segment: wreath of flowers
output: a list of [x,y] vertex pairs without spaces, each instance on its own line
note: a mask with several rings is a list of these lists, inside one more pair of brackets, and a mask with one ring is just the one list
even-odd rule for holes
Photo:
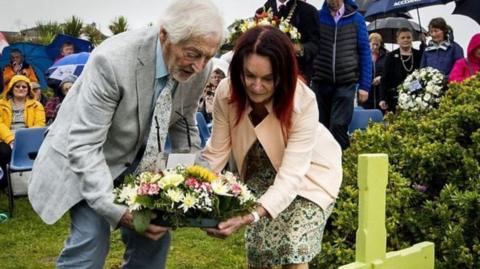
[[398,86],[399,97],[398,98],[398,104],[401,109],[409,111],[417,111],[428,110],[436,107],[438,104],[443,93],[444,85],[444,75],[438,70],[431,67],[425,67],[427,68],[418,69],[407,76],[403,83]]
[[[301,35],[298,31],[297,28],[290,23],[291,14],[284,19],[284,18],[279,19],[278,17],[273,15],[273,12],[271,8],[267,10],[264,9],[262,13],[256,15],[252,18],[235,20],[233,24],[229,28],[229,33],[225,43],[228,45],[233,46],[238,38],[244,33],[248,30],[257,26],[263,26],[267,25],[275,27],[279,29],[283,32],[288,35],[292,42],[297,44],[300,43]],[[292,7],[292,12],[294,9]]]
[[115,202],[121,204],[126,205],[133,214],[135,229],[140,232],[144,231],[152,220],[163,222],[174,228],[188,226],[192,219],[198,219],[202,218],[218,220],[223,220],[241,214],[249,213],[255,208],[256,200],[248,188],[235,176],[231,173],[215,174],[209,170],[200,166],[195,165],[185,167],[181,166],[171,169],[167,169],[159,173],[144,172],[135,177],[131,175],[127,176],[124,183],[114,190]]

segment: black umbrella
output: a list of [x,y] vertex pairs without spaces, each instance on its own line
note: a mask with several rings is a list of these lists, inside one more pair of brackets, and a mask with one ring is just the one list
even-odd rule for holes
[[[419,23],[421,26],[420,16],[418,8],[435,5],[444,4],[454,0],[373,0],[371,4],[369,4],[365,15],[366,18],[380,14],[384,14],[394,12],[406,12],[411,10],[416,9]],[[479,0],[472,0],[477,1]]]
[[375,32],[381,35],[384,43],[396,43],[396,31],[400,28],[408,28],[412,30],[414,40],[420,40],[420,35],[422,32],[426,33],[426,30],[422,28],[416,23],[405,18],[397,17],[391,17],[387,18],[378,19],[370,23],[367,27],[368,32],[371,33]]
[[[408,13],[404,12],[388,12],[386,13],[378,14],[371,16],[365,18],[365,20],[370,22],[380,18],[393,17],[401,17],[409,19],[413,18]],[[355,0],[355,4],[356,3],[358,7],[358,10],[363,16],[367,10],[369,6],[375,0]]]
[[368,7],[373,0],[355,0],[353,1],[357,4],[358,8],[357,10],[363,15],[364,15]]
[[480,0],[455,0],[456,6],[453,12],[453,14],[458,14],[467,16],[471,18],[477,22],[479,25],[480,23]]

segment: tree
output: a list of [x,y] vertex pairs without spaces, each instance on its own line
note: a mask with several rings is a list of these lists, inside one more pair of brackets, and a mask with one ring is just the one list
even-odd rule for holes
[[63,33],[74,37],[80,37],[81,33],[82,35],[83,21],[79,17],[73,16],[71,18],[66,20],[65,23],[62,24]]
[[50,21],[46,23],[38,22],[36,24],[37,37],[36,40],[31,40],[37,42],[35,43],[46,44],[52,43],[51,42],[58,33],[62,33],[62,28],[61,26],[58,22]]
[[127,19],[123,16],[119,16],[112,20],[110,25],[108,26],[110,30],[113,34],[114,35],[124,32],[128,30],[128,24]]
[[82,30],[83,33],[91,43],[95,46],[96,46],[102,42],[105,38],[105,37],[97,28],[95,23],[91,23],[93,24],[87,24]]

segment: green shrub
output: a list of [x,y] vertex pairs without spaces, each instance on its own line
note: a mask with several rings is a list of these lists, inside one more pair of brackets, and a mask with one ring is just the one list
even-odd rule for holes
[[352,137],[352,146],[343,154],[344,176],[341,192],[325,232],[322,252],[311,264],[311,268],[333,268],[353,262],[355,258],[355,236],[357,225],[358,192],[357,183],[357,158],[360,153],[387,153],[389,157],[389,182],[387,188],[386,223],[388,251],[402,249],[422,241],[431,241],[435,243],[436,267],[440,269],[463,268],[480,268],[480,189],[480,73],[475,79],[469,80],[462,84],[452,84],[437,109],[427,112],[400,112],[396,115],[387,115],[385,124],[373,124],[365,132],[355,132]]

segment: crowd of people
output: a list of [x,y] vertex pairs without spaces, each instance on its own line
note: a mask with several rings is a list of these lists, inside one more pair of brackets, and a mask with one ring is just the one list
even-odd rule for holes
[[[300,43],[294,44],[277,27],[259,26],[247,31],[237,40],[228,61],[213,59],[224,37],[222,14],[210,0],[187,0],[170,3],[158,25],[126,32],[108,39],[95,49],[80,77],[68,76],[54,89],[55,95],[48,100],[42,95],[36,74],[17,49],[11,52],[11,62],[2,70],[4,88],[0,102],[0,161],[3,168],[10,160],[15,130],[50,125],[34,166],[28,189],[29,199],[33,208],[47,224],[53,224],[69,211],[72,223],[69,237],[57,261],[57,268],[102,268],[108,252],[111,231],[120,228],[126,248],[124,268],[164,268],[170,244],[170,228],[150,224],[143,235],[134,232],[132,212],[113,201],[113,186],[121,183],[127,174],[163,168],[162,158],[167,136],[171,139],[172,152],[197,151],[197,160],[217,172],[222,171],[229,161],[233,161],[240,175],[258,198],[256,209],[250,213],[225,220],[216,227],[204,230],[210,236],[224,238],[245,227],[248,268],[268,268],[281,265],[285,268],[308,268],[308,263],[320,252],[323,231],[334,206],[342,180],[341,154],[349,145],[348,126],[352,118],[355,100],[364,108],[395,112],[398,98],[397,86],[416,69],[429,66],[440,70],[449,82],[460,82],[480,71],[480,33],[473,36],[464,59],[462,48],[454,40],[452,31],[443,18],[432,19],[428,26],[431,40],[419,50],[412,47],[413,33],[410,28],[399,28],[396,34],[398,49],[388,52],[379,33],[368,34],[365,21],[353,0],[326,0],[320,10],[301,0],[268,0],[256,13],[271,7],[274,15],[289,21],[301,34]],[[212,134],[205,148],[201,148],[198,130],[193,123],[199,110],[212,125]],[[73,45],[65,43],[58,58],[74,53]]]

